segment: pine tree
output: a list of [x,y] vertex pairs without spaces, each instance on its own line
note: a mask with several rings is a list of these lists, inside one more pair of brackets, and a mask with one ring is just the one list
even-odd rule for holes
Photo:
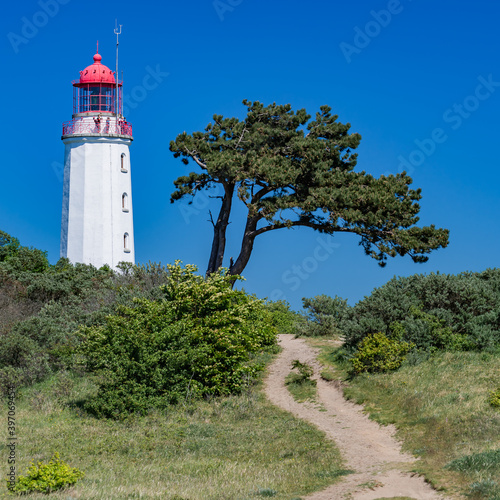
[[449,231],[431,226],[417,227],[421,189],[409,189],[413,179],[404,173],[376,178],[363,171],[354,171],[358,155],[352,152],[360,143],[361,135],[349,132],[350,124],[339,123],[328,106],[321,106],[313,121],[304,108],[294,112],[290,105],[269,105],[243,100],[248,112],[244,120],[215,115],[204,131],[198,131],[191,134],[183,133],[170,143],[170,150],[188,166],[191,160],[201,169],[200,173],[192,172],[173,181],[177,189],[171,194],[171,202],[208,190],[218,184],[223,187],[218,217],[212,220],[214,233],[207,274],[215,272],[222,267],[226,245],[226,232],[230,219],[233,200],[238,199],[247,209],[246,225],[243,231],[240,252],[235,262],[231,259],[229,270],[230,274],[241,274],[250,259],[255,239],[259,235],[273,230],[303,226],[331,235],[340,232],[357,234],[366,253],[384,266],[388,257],[409,255],[414,262],[425,262],[432,250],[447,246]]

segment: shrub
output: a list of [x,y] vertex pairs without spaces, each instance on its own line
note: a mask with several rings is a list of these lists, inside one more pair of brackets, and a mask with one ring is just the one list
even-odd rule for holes
[[344,317],[349,307],[346,300],[336,296],[334,298],[324,295],[320,295],[313,298],[303,298],[302,300],[307,320],[299,325],[299,335],[312,336],[337,335],[341,334],[339,327],[341,321]]
[[69,466],[59,459],[59,454],[55,453],[52,459],[46,464],[39,462],[35,465],[33,461],[27,471],[27,476],[19,476],[18,480],[12,490],[19,493],[24,494],[35,492],[49,493],[66,487],[75,483],[84,476],[84,473],[75,468]]
[[4,261],[15,255],[20,246],[20,243],[18,239],[11,236],[3,231],[0,231],[0,262]]
[[309,381],[314,372],[313,367],[306,363],[303,363],[298,360],[294,360],[292,363],[292,369],[297,369],[299,373],[293,378],[292,383],[302,383],[306,381]]
[[290,310],[290,306],[285,300],[281,300],[277,301],[267,301],[265,304],[266,309],[270,312],[271,316],[270,320],[277,330],[278,334],[288,334],[296,332],[299,324],[303,320],[303,316],[294,311]]
[[384,333],[378,332],[367,336],[361,342],[356,353],[350,360],[352,367],[352,374],[358,374],[364,372],[382,372],[394,370],[400,367],[404,360],[406,355],[413,346],[406,342],[388,338]]
[[491,406],[500,408],[500,388],[497,389],[492,391],[491,390],[488,398],[488,402]]
[[500,346],[500,269],[488,269],[480,273],[467,272],[456,275],[435,274],[395,277],[351,308],[347,309],[340,323],[340,328],[344,334],[347,347],[353,349],[371,332],[380,331],[389,336],[392,323],[398,322],[403,325],[405,332],[402,339],[408,342],[414,342],[419,349],[434,350],[438,349],[467,350],[494,350]]
[[231,289],[234,276],[227,276],[223,273],[204,278],[194,274],[197,267],[188,265],[184,269],[178,263],[168,267],[170,275],[169,284],[162,286],[163,300],[136,299],[134,307],[120,307],[118,315],[107,317],[105,325],[82,328],[82,334],[84,341],[78,350],[84,357],[86,370],[95,374],[99,389],[97,396],[85,404],[86,410],[100,417],[122,418],[132,411],[143,415],[152,407],[162,408],[190,398],[213,395],[224,395],[240,392],[262,367],[255,360],[255,353],[276,344],[276,330],[270,322],[270,316],[262,302],[241,291]]
[[449,350],[453,351],[462,350],[466,350],[472,347],[470,341],[466,335],[454,332],[451,327],[447,325],[445,320],[440,319],[436,316],[423,311],[420,307],[411,306],[407,318],[400,323],[401,327],[400,340],[403,339],[414,344],[418,349],[425,350],[432,352],[436,350]]
[[159,286],[167,282],[169,270],[158,264],[136,265],[122,264],[119,275],[106,266],[99,269],[85,264],[71,264],[68,259],[61,259],[53,266],[49,265],[44,251],[19,246],[19,241],[0,230],[0,382],[13,382],[17,386],[29,384],[41,380],[53,372],[66,369],[71,365],[74,348],[79,342],[76,332],[79,325],[91,326],[103,324],[107,315],[115,313],[118,305],[132,305],[134,297],[159,298],[163,296]]

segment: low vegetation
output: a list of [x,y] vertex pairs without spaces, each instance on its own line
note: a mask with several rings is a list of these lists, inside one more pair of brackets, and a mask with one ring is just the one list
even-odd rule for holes
[[481,273],[465,273],[455,276],[435,274],[393,279],[354,306],[346,309],[337,327],[331,330],[330,338],[338,338],[338,327],[345,335],[345,344],[333,347],[324,341],[320,342],[323,352],[320,358],[325,365],[324,371],[343,379],[343,389],[346,397],[364,405],[370,416],[383,424],[394,423],[405,450],[419,457],[415,470],[423,474],[437,489],[476,500],[500,500],[500,392],[500,269],[489,269]]
[[76,352],[83,356],[83,364],[86,372],[95,374],[99,391],[83,405],[86,410],[99,417],[124,418],[130,413],[145,414],[152,408],[166,409],[169,405],[201,397],[238,394],[256,378],[257,372],[263,368],[256,356],[261,352],[275,349],[277,332],[271,321],[271,314],[266,308],[263,302],[243,292],[231,289],[235,277],[218,274],[204,278],[195,274],[196,266],[182,267],[178,264],[167,266],[169,277],[168,284],[160,286],[161,300],[135,299],[133,307],[121,307],[116,315],[106,317],[104,325],[88,327],[81,331],[82,342]]
[[[196,275],[194,266],[123,265],[119,274],[106,267],[100,269],[63,260],[51,266],[44,252],[21,246],[16,239],[0,232],[0,380],[2,391],[14,387],[15,399],[17,492],[34,499],[50,497],[96,499],[159,498],[169,500],[249,499],[264,497],[289,500],[322,488],[346,473],[336,447],[314,428],[265,402],[259,383],[262,369],[276,351],[276,333],[290,332],[298,317],[285,302],[264,302],[241,291],[232,290],[231,281],[223,272],[207,278]],[[12,497],[4,487],[0,498]],[[0,444],[0,453],[6,454],[6,444]]]
[[344,336],[346,349],[354,350],[365,336],[379,331],[390,337],[396,329],[400,340],[414,343],[417,350],[431,352],[439,350],[496,351],[500,345],[500,269],[488,269],[480,273],[467,272],[456,275],[434,274],[405,277],[395,277],[381,287],[374,290],[371,295],[350,308],[343,317],[340,326]]
[[59,453],[56,452],[50,461],[46,464],[40,461],[36,464],[32,461],[27,471],[27,476],[19,476],[18,481],[11,491],[23,494],[34,492],[49,493],[65,488],[74,484],[80,479],[84,477],[84,473],[75,468],[69,466],[59,458]]
[[[260,373],[277,349],[276,334],[295,332],[322,340],[323,379],[342,378],[345,396],[362,404],[378,422],[395,424],[404,449],[421,458],[414,467],[437,488],[476,500],[500,500],[500,269],[489,269],[480,273],[418,275],[393,279],[351,308],[343,298],[320,296],[304,300],[304,313],[293,313],[285,302],[265,302],[231,287],[234,277],[221,272],[206,278],[197,275],[194,266],[123,265],[119,274],[108,268],[74,265],[63,259],[51,266],[44,251],[21,246],[16,239],[0,231],[0,390],[15,388],[17,445],[16,466],[18,473],[29,471],[15,486],[29,498],[45,498],[49,490],[54,498],[122,499],[143,497],[173,500],[248,499],[264,497],[291,500],[323,487],[346,473],[336,448],[317,430],[268,404],[260,391]],[[314,399],[316,389],[309,366],[296,360],[287,379],[287,386],[298,400]],[[0,498],[11,496],[5,487]],[[0,443],[0,453],[5,453],[6,445]]]
[[378,332],[367,336],[361,341],[355,354],[350,358],[351,368],[351,373],[356,374],[367,372],[384,372],[398,369],[402,364],[406,356],[413,346],[413,344],[395,339],[389,338],[384,333]]
[[[132,415],[123,420],[97,419],[83,410],[81,404],[99,389],[87,376],[61,373],[19,391],[17,398],[18,446],[16,468],[22,475],[32,460],[46,462],[58,451],[62,460],[85,473],[84,477],[68,489],[52,493],[49,497],[58,499],[79,498],[89,500],[120,500],[138,498],[154,498],[164,500],[255,500],[266,496],[266,491],[273,491],[276,500],[297,499],[326,486],[347,473],[335,445],[324,438],[323,432],[268,403],[257,384],[249,387],[237,395],[206,398],[196,401],[183,401],[164,410],[153,410],[144,416]],[[47,499],[46,494],[32,493],[25,498],[36,500]],[[5,487],[0,498],[12,498]],[[0,451],[5,457],[5,445],[0,445]]]
[[309,400],[314,400],[316,393],[316,388],[317,382],[311,378],[314,372],[313,367],[306,363],[303,363],[298,360],[294,360],[292,363],[291,368],[295,370],[291,372],[285,379],[285,384],[292,395],[297,402],[303,402]]

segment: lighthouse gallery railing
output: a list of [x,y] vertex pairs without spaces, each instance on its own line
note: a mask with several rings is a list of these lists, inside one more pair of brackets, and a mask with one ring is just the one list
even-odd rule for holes
[[87,134],[106,134],[119,135],[132,136],[132,125],[124,120],[120,120],[117,122],[108,122],[104,121],[99,124],[91,123],[87,121],[77,120],[72,120],[67,122],[63,123],[62,135]]

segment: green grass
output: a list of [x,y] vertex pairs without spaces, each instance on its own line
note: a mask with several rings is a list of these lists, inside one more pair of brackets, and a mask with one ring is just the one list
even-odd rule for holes
[[295,400],[300,403],[308,401],[314,401],[316,397],[317,393],[316,381],[309,379],[304,379],[299,375],[295,373],[291,372],[285,379],[285,383],[287,388],[292,395]]
[[[248,500],[267,497],[290,500],[327,486],[346,473],[336,447],[320,431],[269,404],[256,386],[241,395],[181,405],[164,414],[156,411],[145,417],[134,417],[124,421],[97,420],[80,411],[77,402],[96,389],[88,379],[59,376],[20,392],[17,398],[16,421],[18,441],[16,451],[16,473],[23,476],[32,459],[46,461],[58,451],[62,461],[85,472],[85,477],[69,489],[51,494],[51,498],[97,500],[152,498],[171,500]],[[0,498],[12,498],[2,484]],[[31,499],[47,499],[46,495],[32,494],[25,497]],[[6,458],[7,452],[5,444],[0,444],[0,454]]]
[[[500,385],[500,354],[461,352],[439,354],[423,361],[415,366],[403,365],[398,371],[384,374],[362,374],[348,381],[344,388],[346,397],[364,405],[371,417],[383,424],[395,424],[398,430],[398,436],[403,442],[403,449],[419,457],[415,470],[423,474],[434,487],[478,499],[500,500],[500,410],[488,404],[488,393]],[[337,372],[345,377],[346,364],[334,349],[325,347],[320,359],[325,363],[336,366]]]

